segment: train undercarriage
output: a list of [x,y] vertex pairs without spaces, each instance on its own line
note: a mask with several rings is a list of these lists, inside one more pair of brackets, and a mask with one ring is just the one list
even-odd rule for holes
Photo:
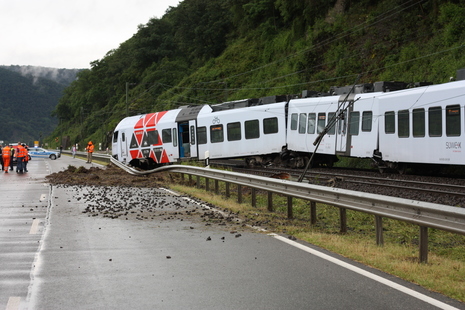
[[312,159],[312,153],[299,152],[291,151],[285,149],[280,153],[262,155],[250,156],[245,158],[245,162],[248,167],[261,166],[274,166],[290,168],[301,169],[305,168],[310,160],[312,160],[310,167],[333,167],[334,163],[340,159],[335,155],[315,154]]

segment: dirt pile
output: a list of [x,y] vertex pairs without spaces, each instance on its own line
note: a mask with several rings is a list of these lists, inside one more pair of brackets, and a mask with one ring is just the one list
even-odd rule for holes
[[55,185],[59,184],[95,186],[118,186],[141,187],[153,188],[163,186],[170,177],[170,173],[159,173],[140,176],[136,176],[128,174],[112,164],[108,164],[105,168],[92,167],[88,168],[82,167],[69,166],[66,170],[51,174],[46,177],[49,182]]

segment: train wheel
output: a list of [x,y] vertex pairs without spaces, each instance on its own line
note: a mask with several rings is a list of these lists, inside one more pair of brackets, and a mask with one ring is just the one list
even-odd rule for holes
[[397,169],[398,173],[401,175],[407,174],[406,173],[407,169],[406,165],[402,164],[398,164]]
[[253,158],[246,158],[246,165],[249,167],[254,167],[257,163],[256,159],[252,157]]

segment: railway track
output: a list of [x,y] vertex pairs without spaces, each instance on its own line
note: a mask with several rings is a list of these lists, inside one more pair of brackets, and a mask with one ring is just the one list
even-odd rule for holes
[[[460,207],[465,207],[465,180],[458,178],[449,178],[413,175],[385,174],[380,174],[376,172],[361,170],[354,170],[333,168],[331,169],[315,168],[308,171],[304,177],[304,182],[312,184],[353,190],[403,198],[415,200],[431,202]],[[292,181],[297,181],[303,171],[298,169],[288,169],[272,167],[261,168],[263,167],[247,168],[240,165],[238,161],[229,161],[227,162],[215,162],[211,165],[226,167],[233,169],[233,171],[270,177],[288,179]]]

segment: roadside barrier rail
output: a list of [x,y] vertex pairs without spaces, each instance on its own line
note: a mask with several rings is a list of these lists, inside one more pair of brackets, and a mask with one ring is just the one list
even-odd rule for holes
[[[110,158],[112,157],[111,155],[94,152],[93,154],[93,158],[96,159],[106,162],[110,163]],[[78,151],[77,153],[76,151],[76,156],[80,158],[86,159],[87,157],[87,152],[82,152]],[[63,150],[62,152],[63,154],[72,155],[72,152],[68,150]]]
[[308,200],[312,203],[313,222],[316,217],[315,202],[331,205],[340,208],[341,233],[346,231],[346,221],[345,210],[347,209],[371,214],[375,216],[376,238],[377,244],[382,245],[383,239],[382,218],[386,217],[419,225],[420,229],[420,262],[427,262],[428,250],[428,227],[465,235],[465,208],[456,207],[387,196],[328,187],[291,181],[214,169],[182,165],[171,165],[147,171],[139,171],[119,162],[111,157],[111,162],[131,174],[136,175],[141,175],[164,171],[191,175],[224,182],[266,191],[270,193],[277,193],[288,197],[288,216],[292,218],[292,197]]

